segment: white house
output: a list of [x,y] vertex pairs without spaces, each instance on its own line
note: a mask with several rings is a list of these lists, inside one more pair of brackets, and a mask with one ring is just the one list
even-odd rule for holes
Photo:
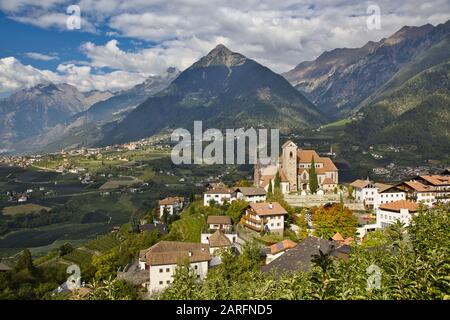
[[377,209],[380,205],[388,203],[402,200],[406,200],[406,193],[400,189],[398,187],[386,184],[378,183],[374,183],[377,188],[377,192],[375,197],[374,208],[375,209]]
[[211,259],[209,247],[210,246],[206,244],[170,241],[162,241],[149,248],[140,251],[139,258],[139,265],[141,270],[148,270],[149,274],[149,279],[147,286],[150,293],[158,292],[168,287],[173,281],[173,276],[178,265],[184,263],[189,263],[190,268],[195,271],[198,279],[204,279],[208,271],[208,264]]
[[247,209],[245,214],[242,218],[241,222],[244,226],[259,232],[259,231],[263,230],[267,232],[279,233],[282,234],[284,230],[284,217],[288,212],[277,202],[262,202],[260,203],[251,203]]
[[397,187],[406,193],[406,199],[418,203],[424,204],[428,206],[432,206],[436,201],[436,194],[434,188],[430,186],[425,185],[420,182],[416,181],[407,181],[401,183],[395,186]]
[[418,204],[414,202],[405,200],[401,200],[399,201],[392,202],[385,204],[381,204],[376,212],[377,226],[379,228],[384,228],[388,227],[393,224],[398,220],[407,226],[411,223],[412,215],[416,213],[418,209]]
[[234,190],[227,188],[215,188],[217,189],[212,189],[205,192],[204,195],[204,206],[209,206],[211,201],[213,200],[216,204],[222,205],[226,202],[230,203],[235,200],[236,200],[236,195],[234,191]]
[[208,228],[211,230],[231,230],[233,225],[232,226],[232,221],[230,216],[216,216],[210,215],[212,216],[208,216],[207,221]]
[[258,187],[239,187],[235,189],[236,194],[236,198],[244,200],[248,202],[256,202],[265,201],[266,199],[266,191],[264,188]]
[[221,230],[217,229],[213,234],[202,234],[201,237],[201,243],[210,245],[209,246],[211,256],[212,255],[214,255],[216,250],[227,248],[231,248],[232,244],[237,242],[237,234],[235,233],[225,233]]
[[450,203],[450,176],[442,175],[422,175],[424,176],[419,176],[415,178],[415,180],[433,189],[435,196],[435,200],[444,203]]
[[372,181],[368,180],[360,180],[358,179],[350,184],[353,188],[353,196],[357,202],[363,203],[367,208],[373,208],[374,206],[378,191],[377,186]]
[[168,197],[166,198],[158,201],[159,211],[161,217],[164,212],[164,210],[166,210],[170,216],[171,215],[176,214],[183,209],[184,203],[184,198],[182,197]]

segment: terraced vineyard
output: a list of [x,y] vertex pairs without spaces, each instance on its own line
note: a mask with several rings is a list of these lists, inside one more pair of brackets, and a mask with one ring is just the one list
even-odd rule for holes
[[174,222],[171,226],[170,233],[180,235],[183,241],[192,242],[200,242],[202,228],[206,227],[206,222],[204,216],[200,214],[191,215],[182,215],[182,218],[179,220]]
[[120,244],[120,240],[113,234],[109,234],[101,236],[100,236],[84,245],[84,247],[91,250],[100,252],[104,252],[108,251],[117,246]]
[[75,249],[75,250],[68,254],[64,256],[63,255],[63,260],[69,261],[74,263],[80,266],[83,265],[89,264],[94,254],[89,251],[81,249]]

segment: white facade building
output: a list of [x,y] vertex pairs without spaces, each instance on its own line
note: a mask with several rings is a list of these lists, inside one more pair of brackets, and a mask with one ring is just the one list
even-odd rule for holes
[[278,202],[267,203],[269,202],[263,202],[261,203],[250,203],[249,207],[247,208],[246,213],[242,218],[241,223],[245,226],[255,231],[259,232],[263,230],[267,232],[270,232],[282,234],[284,230],[284,218],[287,212]]
[[265,201],[266,199],[266,191],[264,188],[246,187],[239,187],[235,189],[236,195],[236,199],[240,199],[244,200],[248,202],[258,202]]
[[217,204],[222,205],[226,202],[230,203],[235,200],[236,200],[236,195],[234,191],[230,189],[226,188],[216,188],[218,189],[213,189],[209,190],[204,193],[204,206],[209,206],[211,201],[213,201]]
[[208,264],[211,259],[209,245],[205,244],[169,241],[161,241],[148,249],[140,251],[139,260],[139,265],[141,270],[148,270],[149,274],[149,280],[147,286],[150,293],[154,293],[162,290],[166,288],[173,282],[173,278],[177,267],[180,263],[188,262],[190,267],[196,274],[198,279],[204,279],[208,271]]
[[160,217],[161,216],[162,216],[164,212],[164,209],[170,215],[176,214],[180,212],[183,208],[184,204],[184,198],[182,197],[168,197],[164,199],[158,201]]
[[392,202],[380,205],[376,212],[377,226],[379,228],[385,228],[399,221],[407,226],[411,223],[412,215],[416,213],[418,209],[418,205],[414,202],[405,200],[398,201]]

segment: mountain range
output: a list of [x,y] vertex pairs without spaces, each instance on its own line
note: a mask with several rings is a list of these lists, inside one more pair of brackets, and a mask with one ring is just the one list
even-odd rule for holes
[[359,109],[362,105],[366,104],[366,100],[374,100],[381,90],[385,89],[389,81],[406,66],[413,61],[421,54],[443,40],[449,35],[450,27],[450,21],[435,27],[429,24],[418,27],[405,26],[391,36],[383,39],[378,42],[369,42],[361,48],[341,48],[325,52],[313,61],[307,61],[299,64],[292,70],[283,75],[288,81],[307,96],[317,107],[328,115],[336,119],[344,117]]
[[277,128],[281,130],[290,131],[301,126],[306,128],[323,123],[325,119],[312,103],[288,83],[284,78],[258,63],[240,54],[231,51],[223,45],[219,45],[209,53],[180,74],[166,89],[148,99],[108,132],[100,144],[105,145],[125,142],[146,137],[166,129],[185,128],[190,129],[193,125],[194,120],[202,120],[204,127],[221,129],[230,128]]
[[170,67],[164,75],[156,75],[148,77],[144,82],[133,87],[127,90],[123,90],[113,95],[111,94],[107,99],[99,100],[92,104],[89,108],[85,108],[63,119],[47,130],[42,130],[37,134],[33,134],[25,135],[23,139],[14,143],[14,148],[16,152],[45,151],[53,152],[65,148],[92,145],[102,135],[102,126],[111,122],[121,120],[132,110],[152,95],[164,89],[179,75],[179,70]]
[[73,86],[66,84],[60,84],[44,83],[36,86],[30,89],[24,89],[19,91],[7,98],[0,101],[0,138],[2,142],[0,149],[9,149],[16,143],[31,136],[40,134],[52,128],[56,125],[68,119],[75,114],[85,111],[94,104],[99,101],[110,98],[113,94],[110,92],[105,92],[93,91],[85,93],[80,92]]
[[220,45],[182,72],[170,67],[164,75],[151,76],[143,83],[115,94],[94,92],[84,93],[69,85],[42,84],[30,89],[24,89],[0,102],[1,142],[0,149],[8,149],[17,152],[55,151],[65,148],[84,146],[103,146],[140,139],[170,129],[192,127],[194,120],[203,120],[204,128],[278,128],[283,132],[296,132],[306,129],[313,129],[335,120],[348,119],[350,123],[345,127],[344,148],[354,144],[366,146],[375,144],[414,145],[420,153],[434,153],[437,158],[446,156],[450,151],[449,113],[450,105],[450,21],[436,26],[428,25],[416,27],[405,26],[391,36],[376,42],[371,41],[360,48],[342,48],[325,52],[313,61],[300,62],[293,70],[281,75],[245,56]]

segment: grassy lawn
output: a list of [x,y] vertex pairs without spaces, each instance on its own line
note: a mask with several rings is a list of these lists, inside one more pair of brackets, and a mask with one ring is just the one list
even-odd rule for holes
[[13,216],[19,214],[24,214],[37,213],[41,211],[42,210],[48,211],[51,209],[50,208],[36,204],[29,203],[29,204],[18,205],[14,206],[5,207],[2,211],[4,215]]

